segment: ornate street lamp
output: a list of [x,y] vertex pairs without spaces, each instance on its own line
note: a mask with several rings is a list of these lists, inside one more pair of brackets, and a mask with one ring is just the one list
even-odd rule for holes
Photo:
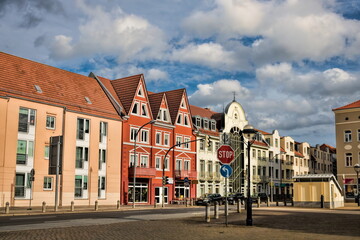
[[354,167],[354,169],[357,175],[357,201],[359,207],[360,205],[360,200],[359,185],[359,178],[360,168],[360,164],[355,164]]
[[149,124],[151,124],[155,123],[155,120],[151,120],[143,125],[137,130],[135,134],[134,145],[134,157],[133,174],[133,189],[132,196],[133,206],[131,207],[135,208],[135,194],[136,176],[137,158],[136,150],[136,146],[137,138],[138,134],[142,128]]
[[247,212],[246,225],[248,226],[252,226],[252,208],[251,189],[251,175],[250,160],[251,158],[250,149],[255,140],[251,141],[252,137],[256,134],[259,133],[250,125],[246,125],[242,131],[241,130],[242,135],[247,135],[248,140],[247,143],[244,140],[244,144],[248,145],[247,146],[248,161],[247,172],[247,181],[248,185],[247,192]]

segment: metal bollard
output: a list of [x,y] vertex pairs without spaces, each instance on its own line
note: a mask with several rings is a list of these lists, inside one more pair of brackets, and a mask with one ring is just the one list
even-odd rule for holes
[[44,200],[42,203],[42,212],[45,213],[46,211],[46,203]]
[[118,200],[117,203],[117,209],[120,209],[120,200]]
[[185,199],[185,206],[188,207],[188,201],[189,200]]
[[9,210],[10,205],[9,202],[6,202],[5,213],[5,214],[9,214],[10,212],[10,208]]
[[284,206],[287,206],[287,203],[285,199],[284,202]]
[[210,208],[209,204],[206,204],[205,212],[206,210],[205,214],[205,218],[206,222],[210,222]]
[[241,203],[240,199],[237,199],[237,212],[240,213],[241,213]]
[[74,201],[71,201],[71,207],[70,209],[73,213],[74,209]]
[[154,208],[157,208],[157,202],[155,200],[154,204]]
[[268,196],[267,200],[266,204],[267,202],[267,207],[269,207],[270,203],[270,198]]
[[294,199],[292,197],[291,201],[291,205],[294,206]]
[[225,201],[225,216],[228,216],[229,215],[228,202],[229,201]]
[[190,206],[191,206],[195,205],[193,203],[193,199],[190,199]]
[[260,197],[258,197],[257,200],[257,208],[260,208]]
[[321,208],[324,208],[324,195],[321,195],[321,200],[320,198],[321,204]]
[[96,199],[95,204],[95,211],[97,211],[99,209],[98,202]]
[[218,202],[215,202],[214,205],[214,218],[217,219],[219,218],[219,206]]
[[279,201],[277,199],[276,203],[276,206],[279,206]]
[[247,199],[244,203],[244,209],[247,210]]

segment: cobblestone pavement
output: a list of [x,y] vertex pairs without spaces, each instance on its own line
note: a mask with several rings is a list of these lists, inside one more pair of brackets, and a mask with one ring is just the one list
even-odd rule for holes
[[0,232],[0,239],[34,239],[38,240],[47,239],[72,239],[77,240],[84,239],[88,240],[97,239],[132,239],[136,240],[149,239],[165,239],[180,240],[189,239],[193,240],[204,239],[208,240],[217,239],[269,239],[334,239],[338,240],[347,239],[360,239],[360,208],[343,208],[339,210],[313,209],[303,209],[288,207],[272,207],[268,208],[253,208],[253,220],[254,226],[245,226],[246,212],[243,210],[241,214],[233,212],[228,216],[228,227],[225,226],[225,217],[221,215],[219,219],[211,219],[211,223],[206,223],[203,216],[199,216],[185,219],[157,220],[126,222],[112,224],[75,227],[7,232]]

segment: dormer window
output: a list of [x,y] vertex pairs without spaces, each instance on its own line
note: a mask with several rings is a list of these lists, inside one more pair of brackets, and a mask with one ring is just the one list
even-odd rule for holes
[[201,127],[201,118],[200,117],[196,117],[195,121],[197,121],[195,123],[197,127]]
[[216,121],[211,121],[211,130],[214,131],[216,130]]
[[208,129],[209,127],[209,123],[207,119],[205,119],[203,120],[204,128],[204,129]]

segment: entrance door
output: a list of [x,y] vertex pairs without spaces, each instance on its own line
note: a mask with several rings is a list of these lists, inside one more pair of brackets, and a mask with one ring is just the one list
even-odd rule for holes
[[[161,204],[162,204],[162,187],[156,187],[155,190],[155,199],[156,203]],[[168,188],[166,187],[163,189],[165,190],[164,193],[165,191],[164,198],[164,203],[167,204],[168,202]]]

